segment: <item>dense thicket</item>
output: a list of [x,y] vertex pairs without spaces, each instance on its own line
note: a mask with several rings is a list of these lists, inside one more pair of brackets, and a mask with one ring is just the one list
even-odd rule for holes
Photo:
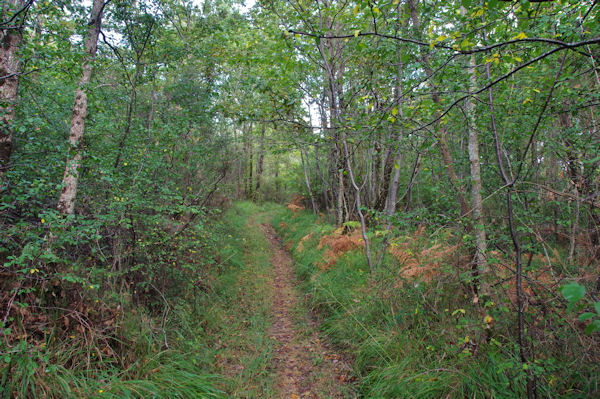
[[[307,178],[305,191],[315,212],[325,211],[337,225],[350,226],[359,219],[368,264],[372,272],[389,261],[383,256],[407,228],[452,228],[464,258],[453,265],[469,297],[486,313],[509,322],[505,333],[515,338],[515,354],[523,369],[526,396],[541,396],[540,385],[553,384],[551,366],[572,357],[593,361],[597,313],[565,316],[565,305],[571,310],[575,303],[590,310],[597,300],[600,220],[598,197],[600,164],[597,110],[599,81],[597,63],[600,24],[594,2],[469,1],[435,2],[409,0],[388,2],[347,2],[323,1],[313,6],[300,2],[268,2],[262,16],[275,14],[302,73],[298,75],[299,101],[309,102],[303,112],[313,112],[311,119],[281,115],[283,120],[295,124],[296,140]],[[490,340],[489,334],[481,333],[474,346]],[[586,382],[573,383],[570,376],[563,392]],[[491,311],[500,303],[507,312]],[[579,302],[585,294],[588,305]]]
[[[584,382],[597,372],[600,280],[600,138],[598,106],[600,98],[600,12],[595,1],[401,0],[375,1],[260,1],[250,9],[231,1],[143,0],[94,2],[7,0],[1,3],[0,28],[0,246],[3,383],[6,395],[41,395],[48,367],[76,368],[83,364],[98,379],[107,370],[129,369],[137,357],[129,316],[147,320],[152,350],[169,347],[165,325],[175,302],[192,303],[200,291],[211,292],[203,276],[223,265],[218,214],[234,199],[284,200],[301,193],[308,208],[347,230],[359,227],[369,270],[383,291],[382,270],[397,270],[402,262],[390,255],[398,239],[414,231],[445,234],[461,256],[445,265],[453,279],[449,286],[477,308],[480,327],[466,345],[477,349],[498,341],[509,348],[497,356],[509,359],[506,374],[516,376],[519,387],[510,392],[529,396],[597,392],[597,382]],[[71,338],[85,343],[83,350],[63,356]],[[560,371],[577,361],[582,363],[571,374]],[[448,275],[432,280],[441,291]],[[489,352],[475,349],[468,354],[485,358]],[[492,319],[502,320],[504,328],[492,329]]]

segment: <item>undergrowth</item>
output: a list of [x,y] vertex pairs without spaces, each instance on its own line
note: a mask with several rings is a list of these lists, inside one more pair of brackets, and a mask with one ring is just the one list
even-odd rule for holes
[[[322,222],[320,218],[306,211],[293,211],[280,207],[273,219],[273,224],[285,241],[295,260],[297,273],[303,281],[302,287],[309,295],[310,304],[323,318],[322,329],[334,343],[354,355],[360,395],[369,398],[430,398],[434,397],[473,398],[512,398],[524,396],[525,376],[515,339],[513,310],[509,301],[474,303],[469,281],[453,260],[441,258],[434,278],[406,277],[396,258],[387,253],[381,265],[371,275],[362,249],[356,248],[337,252],[335,263],[329,264],[322,259],[328,247],[318,245],[324,234],[335,235],[334,227]],[[544,397],[587,397],[593,392],[598,393],[597,367],[591,362],[578,362],[557,345],[574,339],[560,324],[552,334],[563,334],[545,345],[547,352],[537,354],[534,369],[540,395]],[[452,245],[455,239],[448,231],[439,230],[433,235],[424,235],[419,231],[407,251],[414,251],[421,264],[432,260],[417,256],[443,244]],[[416,232],[403,231],[397,240],[408,237]],[[373,237],[375,249],[381,244],[382,238]]]
[[[44,239],[24,249],[25,260],[14,259],[13,264],[23,266],[36,245],[46,257],[52,255],[54,263],[70,263],[72,268],[40,266],[15,271],[25,277],[18,280],[5,279],[3,309],[7,309],[0,334],[0,398],[78,398],[82,397],[115,398],[193,398],[263,397],[271,390],[269,369],[270,343],[266,329],[268,322],[268,296],[264,296],[269,244],[262,235],[248,229],[248,216],[258,211],[254,205],[244,202],[206,224],[196,221],[164,242],[170,226],[156,218],[147,220],[150,229],[137,240],[139,254],[126,269],[104,268],[101,262],[102,245],[94,245],[100,237],[96,226],[91,225],[89,242],[78,236],[78,252],[89,251],[89,256],[68,259],[68,235],[86,221],[71,221],[72,228],[55,229],[56,239],[51,243]],[[70,286],[53,291],[53,282],[58,278]],[[10,271],[10,265],[5,263],[5,270]]]
[[[22,248],[20,256],[10,256],[2,267],[6,277],[3,281],[3,315],[0,344],[1,363],[0,376],[0,398],[69,398],[92,397],[137,398],[213,398],[224,397],[222,390],[216,387],[220,379],[208,368],[198,367],[205,353],[179,337],[194,328],[194,323],[184,327],[179,321],[194,318],[192,304],[200,298],[198,285],[194,283],[194,277],[215,271],[219,256],[217,252],[200,253],[203,247],[224,233],[217,225],[207,226],[197,222],[165,243],[159,239],[169,227],[159,222],[159,217],[148,218],[147,224],[155,227],[138,236],[137,248],[127,265],[114,263],[112,268],[106,266],[106,256],[103,249],[108,238],[100,233],[105,220],[87,220],[80,216],[65,220],[53,219],[53,226],[40,231],[27,230],[10,232],[13,243],[18,239],[29,240],[29,244]],[[88,225],[88,236],[81,235],[82,225]],[[50,217],[46,215],[41,224],[49,223]]]

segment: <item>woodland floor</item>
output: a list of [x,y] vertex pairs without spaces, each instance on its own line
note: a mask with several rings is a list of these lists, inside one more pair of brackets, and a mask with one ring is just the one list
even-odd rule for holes
[[276,342],[273,357],[275,376],[275,392],[279,398],[343,398],[349,396],[344,388],[351,370],[347,361],[332,349],[328,343],[320,338],[316,331],[317,323],[311,315],[306,313],[302,315],[302,310],[299,306],[300,297],[296,287],[298,283],[293,271],[293,261],[282,245],[273,228],[268,224],[262,224],[261,229],[270,242],[272,254],[271,260],[273,267],[273,323],[269,335]]

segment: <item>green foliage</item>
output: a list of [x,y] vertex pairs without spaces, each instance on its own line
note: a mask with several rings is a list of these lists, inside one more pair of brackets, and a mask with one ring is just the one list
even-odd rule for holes
[[[16,20],[3,7],[0,29],[23,33],[17,56],[21,63],[14,121],[0,132],[12,136],[12,156],[0,176],[0,274],[2,387],[4,396],[76,397],[97,395],[127,397],[196,397],[218,395],[218,388],[236,397],[271,395],[269,341],[264,338],[268,305],[255,294],[250,302],[239,290],[257,293],[265,287],[263,269],[252,272],[247,263],[268,264],[265,242],[249,220],[260,208],[241,202],[223,216],[221,211],[238,198],[299,202],[330,212],[319,219],[301,212],[292,220],[282,209],[277,218],[291,243],[312,306],[325,314],[324,330],[339,344],[353,351],[364,397],[487,397],[522,396],[527,375],[539,381],[541,395],[562,396],[597,393],[596,379],[586,368],[597,354],[600,308],[589,280],[597,271],[600,214],[597,205],[600,164],[596,109],[600,95],[596,70],[599,37],[598,8],[588,2],[424,1],[317,2],[309,7],[278,0],[260,2],[251,10],[229,1],[152,0],[107,2],[91,83],[85,87],[88,105],[75,214],[62,216],[56,209],[67,158],[75,153],[67,138],[88,28],[89,1],[30,2]],[[457,247],[456,260],[436,259],[437,284],[405,278],[391,254],[381,256],[382,267],[370,276],[361,251],[346,252],[331,269],[320,270],[319,236],[335,228],[319,222],[335,215],[348,231],[360,227],[354,204],[358,194],[367,218],[367,235],[377,252],[391,242],[405,245],[408,256],[422,263],[421,254],[438,244]],[[217,337],[255,348],[244,360],[244,372],[225,381],[210,376],[228,372],[215,366]],[[457,207],[459,197],[468,208],[473,181],[467,137],[478,132],[484,217],[474,222],[474,212]],[[489,272],[471,267],[477,242],[475,229],[485,229]],[[521,329],[511,325],[517,310],[524,325],[521,351],[533,357],[523,363],[514,342]],[[397,171],[398,185],[397,211],[389,215],[387,199]],[[521,264],[523,309],[516,307],[515,263]],[[10,116],[12,99],[0,99],[0,113]],[[508,185],[499,175],[499,161],[515,181]],[[232,318],[229,312],[237,303],[247,303]],[[493,291],[479,296],[483,283],[491,285]],[[560,281],[577,280],[559,290]],[[516,263],[516,246],[524,255]],[[502,198],[508,188],[511,204]]]
[[585,287],[582,286],[576,283],[571,283],[562,287],[561,292],[562,294],[569,303],[575,303],[584,297],[585,293]]
[[[192,347],[197,338],[187,332],[193,328],[197,334],[206,334],[193,323],[185,327],[168,327],[177,320],[189,319],[194,309],[183,304],[199,302],[205,276],[219,270],[221,253],[218,243],[225,237],[217,220],[231,186],[225,179],[230,170],[225,156],[231,148],[230,137],[220,134],[215,115],[216,70],[218,64],[204,45],[219,46],[226,39],[213,34],[236,18],[230,12],[200,18],[200,11],[181,2],[145,1],[134,3],[118,1],[107,4],[103,20],[104,26],[91,84],[87,87],[88,103],[84,151],[75,214],[66,216],[55,211],[67,155],[71,153],[67,139],[76,84],[82,72],[82,38],[87,34],[88,7],[72,2],[35,2],[27,18],[20,52],[26,73],[20,78],[10,169],[2,171],[0,197],[0,263],[2,267],[2,338],[2,397],[223,397],[215,386],[224,386],[223,379],[212,377],[207,347]],[[191,26],[167,26],[167,18],[194,20]],[[199,56],[190,60],[188,50]]]
[[[303,281],[302,287],[309,295],[309,304],[321,315],[323,332],[338,346],[353,354],[360,394],[366,397],[476,397],[511,398],[525,395],[525,371],[519,357],[518,346],[509,333],[514,326],[508,303],[497,304],[490,300],[479,308],[466,293],[464,282],[457,278],[455,270],[450,266],[435,279],[443,284],[398,279],[398,262],[388,257],[373,275],[369,275],[364,255],[359,251],[350,251],[341,256],[333,266],[323,271],[317,266],[321,263],[323,250],[316,249],[321,235],[331,231],[331,227],[317,222],[317,217],[307,212],[294,214],[281,208],[273,220],[273,224],[292,248],[298,274]],[[538,387],[545,395],[556,396],[571,391],[587,392],[591,389],[585,378],[595,379],[586,367],[573,369],[570,357],[550,349],[548,353],[529,366],[540,380]],[[425,236],[416,242],[414,251],[422,251],[432,245],[429,237]],[[311,238],[303,241],[302,249],[296,249],[301,239],[311,233]],[[557,334],[569,339],[569,331],[557,330]],[[569,290],[580,293],[582,289],[569,286]],[[440,236],[449,239],[448,233],[439,232]]]
[[[561,293],[568,302],[568,306],[571,311],[575,308],[580,309],[582,305],[579,302],[585,297],[585,287],[573,282],[563,286],[561,289]],[[585,329],[586,334],[590,335],[596,332],[600,331],[600,302],[594,302],[593,305],[595,312],[584,312],[580,314],[578,318],[580,322],[588,322]]]

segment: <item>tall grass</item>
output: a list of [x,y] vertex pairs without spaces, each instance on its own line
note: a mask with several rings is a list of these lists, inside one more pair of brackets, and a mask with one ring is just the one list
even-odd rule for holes
[[126,398],[220,398],[224,397],[221,391],[215,387],[219,377],[209,374],[195,365],[191,357],[177,349],[166,350],[156,353],[149,352],[141,355],[140,359],[126,369],[121,369],[115,365],[107,364],[95,356],[86,364],[70,364],[71,359],[80,359],[87,349],[84,342],[72,342],[52,345],[47,352],[42,348],[34,348],[22,345],[11,354],[13,360],[2,369],[2,386],[0,398],[70,398],[93,397]]
[[211,288],[201,295],[197,304],[198,310],[195,321],[199,327],[198,338],[208,350],[208,355],[205,359],[207,365],[225,378],[224,388],[228,397],[239,398],[254,398],[271,397],[273,393],[273,376],[271,370],[272,341],[269,337],[268,331],[271,321],[270,255],[270,245],[259,229],[260,218],[263,208],[249,202],[238,202],[224,216],[220,266],[217,278],[210,284]]
[[[269,301],[266,278],[269,261],[268,243],[255,225],[249,226],[248,219],[260,210],[250,203],[241,203],[227,212],[216,232],[222,245],[218,250],[217,260],[202,256],[195,266],[200,277],[189,291],[189,284],[172,298],[167,292],[154,311],[135,305],[130,297],[119,296],[121,310],[110,335],[88,331],[68,336],[53,333],[58,329],[50,329],[42,343],[25,339],[10,348],[2,339],[0,351],[0,398],[190,398],[267,397],[272,389],[271,374],[269,369],[271,344],[267,332],[269,321]],[[208,268],[201,260],[212,262]],[[117,296],[114,291],[104,295]]]
[[[387,256],[382,265],[370,276],[363,252],[356,250],[344,253],[331,268],[321,270],[323,250],[317,249],[320,237],[334,229],[307,211],[294,213],[280,206],[273,219],[273,224],[290,248],[296,263],[296,272],[303,281],[302,287],[308,294],[310,305],[322,315],[323,321],[321,327],[334,343],[353,355],[360,394],[368,398],[512,398],[524,396],[524,375],[514,338],[511,314],[505,304],[495,304],[483,307],[474,304],[453,265],[442,265],[439,276],[430,283],[402,278],[397,261]],[[598,378],[589,367],[573,367],[567,358],[542,354],[544,361],[536,365],[540,394],[545,397],[585,397],[585,385],[593,384]],[[436,237],[426,236],[413,241],[417,251],[426,249]],[[495,318],[493,329],[488,330],[482,320],[487,313]],[[448,231],[437,231],[444,236],[436,238],[445,242],[452,239]],[[312,233],[299,250],[299,240]],[[380,245],[375,237],[374,247]]]

